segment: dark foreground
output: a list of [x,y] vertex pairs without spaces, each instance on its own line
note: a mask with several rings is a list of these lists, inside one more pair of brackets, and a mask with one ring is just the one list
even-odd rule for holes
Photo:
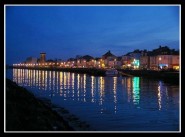
[[6,131],[65,131],[84,130],[88,130],[88,125],[82,122],[79,122],[78,118],[77,118],[73,115],[69,114],[69,112],[63,108],[59,108],[56,106],[51,105],[51,104],[48,100],[44,99],[37,99],[33,94],[29,92],[24,88],[20,87],[15,83],[8,79],[6,79],[6,121],[5,119],[6,125]]

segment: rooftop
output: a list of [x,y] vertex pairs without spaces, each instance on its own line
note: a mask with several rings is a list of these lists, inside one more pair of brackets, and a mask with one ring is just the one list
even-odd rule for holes
[[115,55],[110,52],[110,49],[108,52],[103,55],[102,54],[102,58],[106,58],[112,56],[117,57]]

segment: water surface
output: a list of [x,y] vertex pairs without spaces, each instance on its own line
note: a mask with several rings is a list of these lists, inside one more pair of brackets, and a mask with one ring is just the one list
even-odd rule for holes
[[67,72],[38,70],[18,69],[7,70],[7,77],[11,79],[19,85],[24,87],[33,92],[36,96],[49,98],[54,103],[69,110],[69,111],[88,123],[94,128],[99,131],[179,131],[179,85],[173,85],[167,84],[160,80],[147,79],[140,77],[100,77],[90,76],[86,74],[80,74]]

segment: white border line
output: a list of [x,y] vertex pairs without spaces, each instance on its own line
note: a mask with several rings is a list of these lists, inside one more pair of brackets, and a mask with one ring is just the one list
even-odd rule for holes
[[5,6],[140,6],[138,7],[144,6],[148,6],[146,7],[151,6],[181,6],[181,4],[159,4],[161,5],[153,4],[149,4],[151,5],[147,4],[141,4],[143,5],[135,4],[106,4],[108,5],[102,4],[5,4]]
[[5,46],[4,51],[4,79],[5,77],[4,84],[4,133],[6,130],[6,112],[5,114],[6,110],[6,101],[5,103],[6,97],[6,91],[5,93],[6,89],[6,65],[5,67],[6,63],[6,45],[5,47],[6,43],[6,34],[5,36],[6,32],[6,15],[5,17],[6,13],[6,7],[4,4],[4,48]]
[[[153,4],[149,4],[151,5],[145,4],[140,5],[132,4],[111,4],[107,5],[99,4],[98,5],[94,4],[43,4],[45,5],[41,4],[5,4],[4,7],[4,48],[4,80],[5,78],[4,87],[4,132],[9,133],[181,133],[181,4],[159,4],[161,5]],[[5,123],[6,115],[6,101],[5,103],[6,95],[6,73],[6,55],[5,57],[6,49],[6,11],[6,6],[44,6],[141,6],[139,7],[144,6],[179,6],[179,40],[180,60],[180,73],[179,71],[180,76],[179,95],[179,131],[6,131],[6,121]]]
[[180,73],[179,71],[180,76],[179,79],[180,77],[179,82],[180,80],[179,87],[179,109],[180,107],[179,112],[179,129],[181,133],[181,6],[179,6],[179,48],[180,52],[179,50],[180,54],[179,58],[180,60],[179,59],[180,63]]

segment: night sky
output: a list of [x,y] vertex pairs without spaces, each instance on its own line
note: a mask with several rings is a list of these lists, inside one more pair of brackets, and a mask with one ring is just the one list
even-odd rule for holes
[[30,56],[39,58],[40,52],[46,52],[46,59],[61,59],[65,60],[71,57],[76,57],[76,55],[90,55],[96,57],[100,57],[109,50],[115,55],[120,56],[137,49],[143,50],[144,49],[151,50],[159,47],[159,45],[165,45],[171,48],[179,49],[179,6],[102,6],[97,6],[6,6],[6,45],[5,43],[6,51],[6,64],[18,63],[26,60],[26,58]]

